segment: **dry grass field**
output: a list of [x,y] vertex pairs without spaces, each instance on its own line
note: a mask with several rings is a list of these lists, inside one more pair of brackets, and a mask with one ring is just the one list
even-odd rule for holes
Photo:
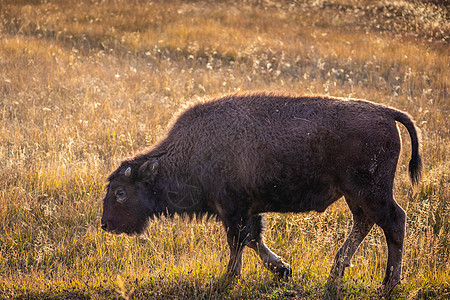
[[[137,237],[117,236],[102,232],[99,227],[107,176],[123,158],[134,155],[163,136],[174,113],[190,102],[206,97],[237,91],[268,90],[362,98],[389,105],[410,112],[422,133],[423,179],[416,192],[412,190],[406,170],[410,155],[410,138],[402,126],[401,133],[404,143],[395,183],[395,197],[408,214],[404,259],[403,282],[391,294],[392,299],[448,299],[450,295],[450,98],[450,16],[448,7],[429,3],[399,0],[361,1],[352,0],[282,1],[254,0],[233,1],[55,0],[0,0],[0,298],[37,299],[102,299],[106,298],[205,299],[315,299],[323,297],[327,278],[334,256],[351,228],[351,215],[342,198],[323,214],[268,214],[267,243],[293,267],[293,277],[287,281],[278,280],[266,270],[252,251],[245,251],[243,277],[232,283],[224,279],[228,248],[222,225],[214,220],[161,219],[150,223],[146,234]],[[339,297],[351,299],[379,298],[377,290],[383,277],[387,250],[382,232],[376,226],[361,245],[345,275]]]

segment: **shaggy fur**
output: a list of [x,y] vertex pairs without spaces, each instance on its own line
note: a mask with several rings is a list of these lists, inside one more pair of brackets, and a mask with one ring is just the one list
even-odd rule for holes
[[[383,229],[389,249],[388,260],[384,284],[389,290],[400,281],[405,221],[405,213],[394,200],[392,190],[401,143],[396,125],[396,120],[406,127],[411,137],[412,157],[409,166],[409,173],[414,185],[420,180],[421,164],[418,138],[414,124],[406,113],[367,101],[264,93],[229,95],[193,106],[180,115],[164,139],[151,150],[123,162],[119,168],[110,175],[108,191],[104,201],[102,228],[117,233],[138,233],[144,230],[148,218],[156,215],[178,213],[215,215],[224,223],[231,251],[228,273],[240,275],[243,245],[256,250],[270,270],[284,277],[291,275],[291,268],[265,246],[262,235],[261,214],[267,212],[294,212],[323,211],[343,195],[354,216],[354,228],[336,257],[329,279],[341,278],[359,244],[375,223]],[[126,191],[126,201],[120,204],[115,200]],[[132,170],[128,177],[125,173],[127,168]]]

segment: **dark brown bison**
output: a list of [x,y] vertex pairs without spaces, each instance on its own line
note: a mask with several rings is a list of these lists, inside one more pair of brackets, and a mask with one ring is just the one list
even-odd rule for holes
[[412,157],[409,164],[409,174],[414,185],[420,180],[421,166],[418,138],[414,124],[406,113],[384,106],[361,100],[260,93],[229,95],[193,106],[180,115],[165,138],[151,150],[124,161],[108,178],[109,183],[103,203],[102,229],[114,233],[140,234],[145,228],[148,220],[154,216],[180,214],[217,216],[224,224],[231,253],[227,273],[238,276],[241,272],[243,247],[248,246],[257,252],[268,269],[283,277],[291,276],[291,267],[264,245],[262,230],[262,214],[268,212],[322,212],[343,195],[353,215],[353,227],[351,233],[337,254],[330,275],[332,281],[342,276],[358,246],[374,225],[379,225],[384,231],[388,247],[388,259],[383,285],[389,290],[400,281],[406,214],[393,198],[393,183],[401,144],[395,120],[401,123],[408,129],[412,145]]

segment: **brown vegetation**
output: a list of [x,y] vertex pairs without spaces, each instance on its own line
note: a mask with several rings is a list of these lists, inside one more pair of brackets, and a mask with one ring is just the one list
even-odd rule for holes
[[[221,253],[227,253],[226,240],[220,224],[201,221],[192,226],[182,218],[151,223],[145,235],[139,238],[106,235],[99,230],[104,179],[123,158],[134,154],[163,135],[173,114],[187,103],[205,95],[216,95],[239,90],[278,90],[300,93],[365,98],[407,111],[413,116],[422,132],[424,175],[416,193],[411,190],[406,171],[410,150],[407,142],[400,158],[394,194],[408,215],[404,259],[403,285],[395,290],[393,296],[401,298],[448,297],[450,288],[449,157],[449,12],[442,6],[405,1],[359,1],[347,0],[313,1],[58,1],[4,1],[0,3],[0,159],[0,297],[59,298],[151,297],[205,298],[216,297],[276,298],[280,296],[295,298],[320,297],[335,252],[350,228],[350,214],[344,202],[339,201],[322,214],[294,215],[269,214],[266,241],[294,268],[294,276],[289,282],[279,282],[258,265],[256,256],[246,255],[242,281],[229,286],[216,275],[224,273]],[[380,230],[374,230],[366,239],[354,257],[355,265],[344,278],[343,297],[376,297],[375,290],[382,278],[387,248]],[[408,141],[407,131],[402,130],[403,141]]]

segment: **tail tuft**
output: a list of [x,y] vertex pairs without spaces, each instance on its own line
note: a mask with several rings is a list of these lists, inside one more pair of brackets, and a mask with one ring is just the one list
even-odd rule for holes
[[411,180],[413,186],[416,186],[419,182],[421,178],[422,172],[422,162],[421,157],[419,153],[419,139],[416,128],[413,122],[408,114],[402,112],[397,110],[393,110],[394,112],[394,116],[395,120],[403,124],[407,129],[410,135],[412,147],[412,152],[411,159],[409,163],[409,173]]
[[410,159],[409,166],[409,173],[412,183],[413,186],[417,186],[421,179],[422,175],[422,162],[420,154]]

